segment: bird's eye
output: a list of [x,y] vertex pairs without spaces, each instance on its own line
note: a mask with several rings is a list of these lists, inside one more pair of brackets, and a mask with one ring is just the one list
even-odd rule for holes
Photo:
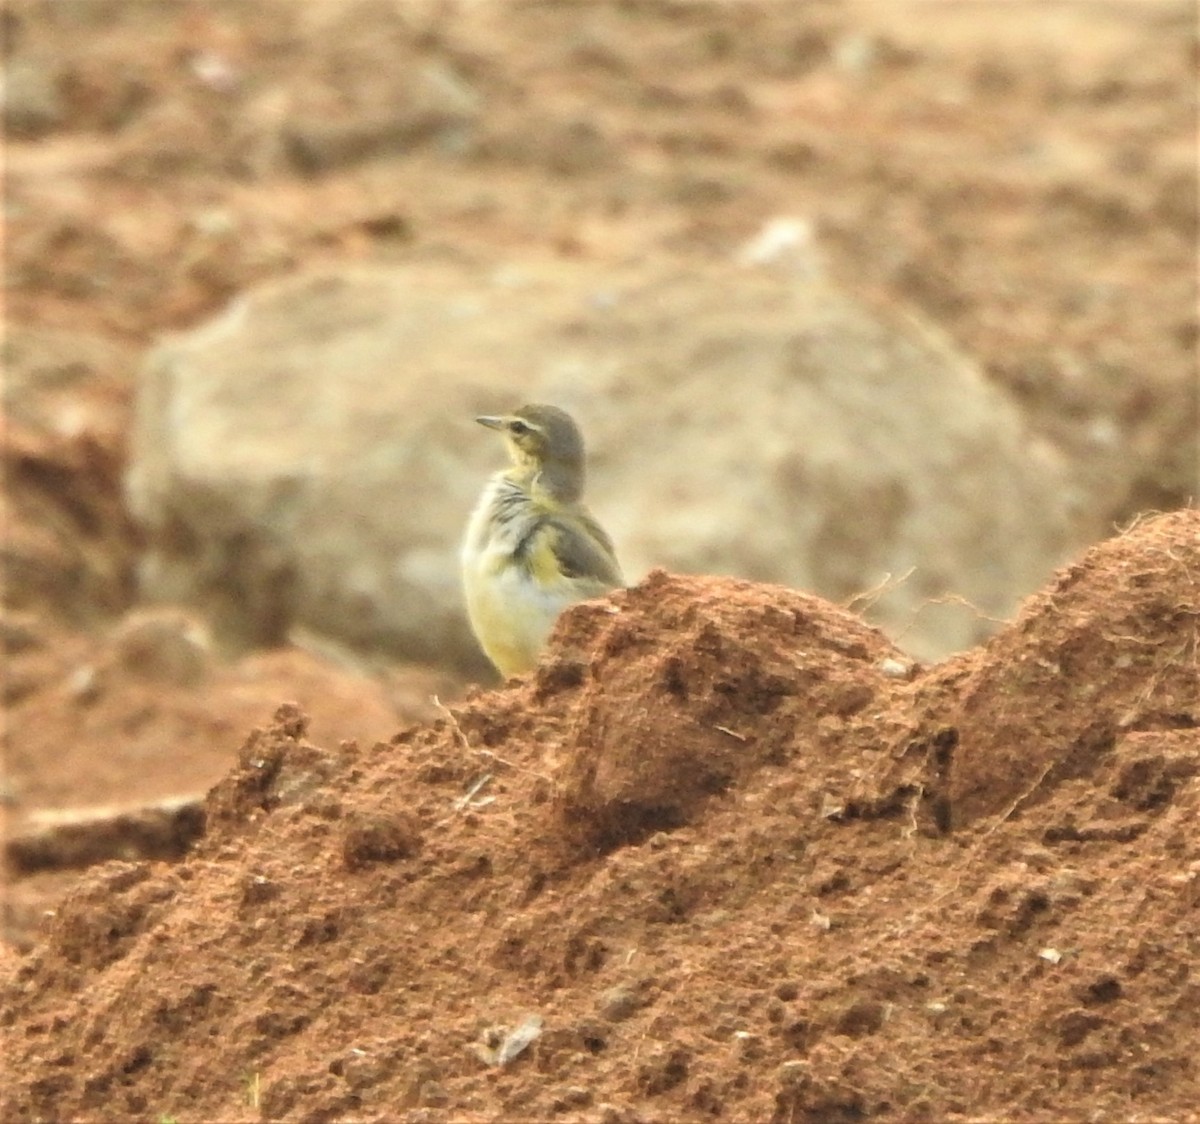
[[531,427],[521,420],[515,420],[510,423],[510,431],[517,436],[523,436],[528,435],[531,431]]

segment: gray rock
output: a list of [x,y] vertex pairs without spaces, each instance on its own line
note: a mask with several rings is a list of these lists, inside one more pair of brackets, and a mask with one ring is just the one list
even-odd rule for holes
[[[164,343],[142,372],[126,491],[149,539],[140,577],[147,594],[202,605],[227,643],[279,642],[296,625],[365,648],[478,672],[483,666],[461,611],[457,553],[462,527],[486,475],[504,462],[498,443],[470,419],[529,400],[554,401],[577,414],[590,443],[590,506],[612,533],[631,581],[656,564],[680,571],[729,573],[801,587],[839,600],[908,574],[876,595],[871,612],[912,651],[927,658],[970,645],[993,627],[984,616],[1002,616],[1043,581],[1069,545],[1063,471],[1047,451],[1033,447],[1017,408],[927,324],[870,308],[827,285],[722,263],[687,270],[643,265],[617,273],[586,262],[546,262],[492,271],[444,260],[304,276],[255,291],[208,325]],[[925,604],[949,593],[977,606]]]
[[208,646],[203,627],[179,610],[164,608],[152,608],[132,612],[124,617],[113,633],[113,644],[117,658],[125,670],[140,677],[182,687],[194,687],[204,679],[209,669]]

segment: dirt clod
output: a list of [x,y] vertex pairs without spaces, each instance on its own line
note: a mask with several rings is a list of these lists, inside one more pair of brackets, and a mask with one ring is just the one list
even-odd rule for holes
[[[576,662],[583,674],[547,693],[545,676],[467,700],[448,717],[366,752],[311,744],[304,713],[291,704],[245,742],[237,767],[208,796],[206,834],[179,864],[113,863],[87,876],[59,907],[43,942],[4,983],[6,1053],[15,1060],[4,1116],[135,1114],[186,1094],[198,1118],[238,1115],[246,1090],[213,1075],[250,1072],[262,1113],[394,1116],[397,1110],[485,1118],[592,1112],[598,1118],[829,1120],[1050,1116],[1086,1101],[1104,1116],[1187,1114],[1200,1085],[1189,1037],[1197,1005],[1190,971],[1200,855],[1192,828],[1200,808],[1200,743],[1192,714],[1200,512],[1152,518],[1085,555],[986,647],[904,681],[879,670],[888,643],[841,611],[799,594],[747,583],[656,574],[643,585],[566,614],[551,658]],[[922,831],[917,805],[945,741],[931,735],[953,711],[959,737],[947,762],[948,832]],[[982,743],[994,748],[988,771],[1006,795],[985,805],[953,772],[973,768]],[[1102,750],[1056,765],[1100,712],[1113,716]],[[871,691],[864,707],[842,705],[855,684]]]

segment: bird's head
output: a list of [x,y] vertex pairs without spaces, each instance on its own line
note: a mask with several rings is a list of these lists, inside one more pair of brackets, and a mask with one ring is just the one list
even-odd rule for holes
[[557,499],[568,501],[577,500],[582,493],[584,478],[584,446],[581,432],[571,416],[559,408],[550,405],[530,404],[521,407],[510,414],[475,418],[478,423],[499,432],[504,436],[514,468],[533,485],[541,487]]

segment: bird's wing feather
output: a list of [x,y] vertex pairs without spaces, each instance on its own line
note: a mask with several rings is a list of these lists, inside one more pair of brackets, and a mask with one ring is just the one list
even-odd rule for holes
[[560,517],[553,517],[546,522],[552,532],[549,542],[560,571],[566,578],[578,581],[595,582],[602,590],[624,586],[624,580],[609,537],[588,514],[580,512],[571,521]]

